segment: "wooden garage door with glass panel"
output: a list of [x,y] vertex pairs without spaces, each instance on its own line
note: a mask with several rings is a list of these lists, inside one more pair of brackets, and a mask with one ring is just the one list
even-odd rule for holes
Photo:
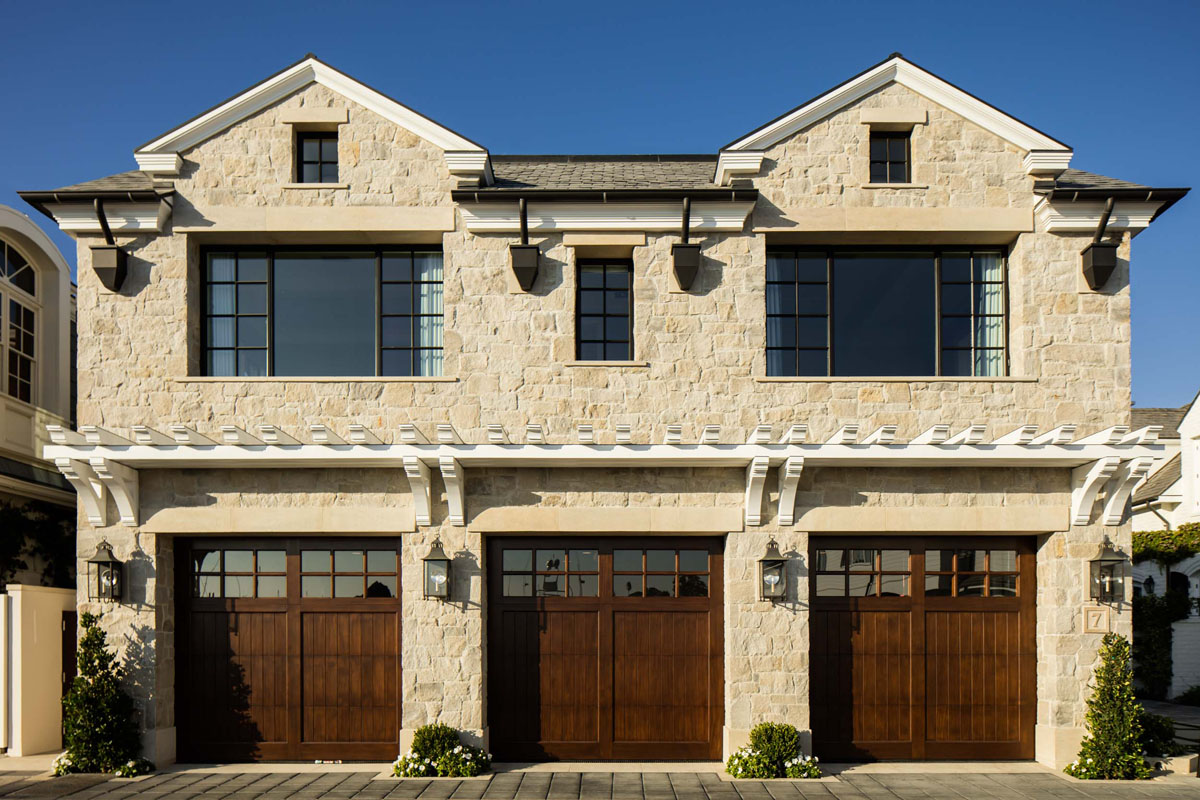
[[814,749],[821,757],[841,759],[1033,759],[1036,699],[1035,618],[1035,556],[1030,540],[1000,537],[928,537],[924,538],[812,537],[811,709]]
[[722,705],[722,540],[707,539],[579,538],[569,540],[498,538],[488,541],[488,718],[493,753],[502,760],[613,759],[712,759],[721,757]]
[[396,757],[400,724],[400,659],[399,540],[266,539],[182,541],[177,546],[176,710],[180,760],[187,761],[341,759],[382,760]]

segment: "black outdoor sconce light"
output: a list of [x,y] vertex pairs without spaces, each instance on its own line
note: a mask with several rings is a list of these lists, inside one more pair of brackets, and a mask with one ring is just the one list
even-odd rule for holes
[[780,553],[775,538],[770,538],[766,554],[759,560],[760,594],[760,599],[777,602],[786,598],[787,588],[786,567],[789,559]]
[[1126,559],[1124,555],[1113,547],[1110,541],[1106,538],[1105,543],[1101,546],[1099,554],[1089,562],[1090,570],[1090,599],[1101,603],[1120,602],[1123,598],[1123,582],[1121,572]]
[[525,198],[519,198],[519,210],[521,243],[517,245],[510,245],[510,255],[513,272],[521,289],[527,292],[531,290],[538,274],[540,253],[538,246],[529,244],[528,237],[527,202]]
[[94,556],[88,560],[88,594],[91,601],[120,602],[123,590],[123,564],[115,556],[107,540],[102,540],[98,546]]
[[685,291],[690,290],[698,274],[700,266],[700,244],[689,244],[690,224],[690,198],[684,196],[682,215],[682,242],[673,245],[672,250],[674,272],[681,289]]
[[1095,291],[1101,289],[1111,277],[1117,265],[1117,243],[1101,241],[1115,205],[1115,198],[1109,197],[1107,201],[1092,242],[1086,246],[1082,252],[1082,266],[1083,274],[1089,288]]
[[116,245],[104,211],[103,200],[96,198],[94,202],[94,208],[105,239],[105,245],[95,245],[90,248],[93,269],[105,287],[111,291],[119,291],[127,275],[127,254]]
[[424,598],[429,599],[435,599],[444,600],[448,599],[450,591],[450,559],[443,550],[439,537],[434,542],[427,556],[423,559],[424,577]]

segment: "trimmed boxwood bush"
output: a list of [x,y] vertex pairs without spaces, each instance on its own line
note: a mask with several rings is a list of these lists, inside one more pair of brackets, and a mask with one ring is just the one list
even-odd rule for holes
[[1095,671],[1092,696],[1087,700],[1086,731],[1077,760],[1063,770],[1073,777],[1084,779],[1143,779],[1151,777],[1142,755],[1142,707],[1134,698],[1130,643],[1121,635],[1110,633],[1104,636],[1100,650],[1100,663]]
[[490,769],[492,755],[478,748],[462,743],[459,731],[441,722],[420,727],[415,733],[412,747],[409,752],[399,756],[393,764],[393,774],[400,777],[474,777]]
[[765,722],[755,726],[750,735],[750,744],[733,753],[727,761],[726,770],[732,777],[761,779],[778,778],[816,778],[821,776],[817,757],[802,754],[799,731],[790,724]]

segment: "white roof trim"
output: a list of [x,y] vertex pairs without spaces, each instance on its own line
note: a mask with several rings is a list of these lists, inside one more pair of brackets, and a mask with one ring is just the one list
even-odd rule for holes
[[[680,229],[680,207],[678,203],[545,203],[531,202],[528,206],[527,215],[529,231],[536,233],[550,231],[619,231],[674,232]],[[697,202],[691,205],[690,229],[694,232],[740,232],[754,206],[752,201]],[[460,203],[459,208],[468,232],[475,233],[516,232],[520,230],[520,218],[517,204],[485,203]]]
[[170,156],[199,144],[233,125],[312,83],[321,84],[446,151],[486,153],[484,148],[310,56],[295,65],[265,80],[189,122],[178,127],[138,149],[134,156],[140,163],[154,164],[153,172],[170,172]]
[[[132,203],[111,203],[104,206],[105,216],[113,234],[138,235],[163,232],[171,213],[172,205],[164,198],[156,202]],[[73,235],[102,233],[103,229],[92,205],[84,203],[46,203],[45,208],[63,232]]]
[[[1103,214],[1104,200],[1061,200],[1051,201],[1041,196],[1036,202],[1033,210],[1039,231],[1055,233],[1094,233]],[[1132,201],[1118,200],[1115,205],[1107,226],[1108,231],[1130,231],[1135,234],[1148,227],[1164,201]]]
[[1069,155],[1072,151],[1058,142],[902,58],[894,57],[887,61],[733,143],[724,150],[759,150],[768,148],[791,135],[827,117],[892,82],[902,85],[1027,151],[1053,151]]

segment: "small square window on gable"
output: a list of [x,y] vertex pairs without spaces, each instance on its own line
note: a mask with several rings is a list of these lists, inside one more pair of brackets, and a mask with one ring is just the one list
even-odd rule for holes
[[336,131],[297,131],[296,136],[296,182],[308,184],[323,183],[338,183],[339,178],[338,161],[338,135]]
[[886,131],[870,129],[870,166],[869,181],[874,184],[899,183],[911,183],[911,131]]

